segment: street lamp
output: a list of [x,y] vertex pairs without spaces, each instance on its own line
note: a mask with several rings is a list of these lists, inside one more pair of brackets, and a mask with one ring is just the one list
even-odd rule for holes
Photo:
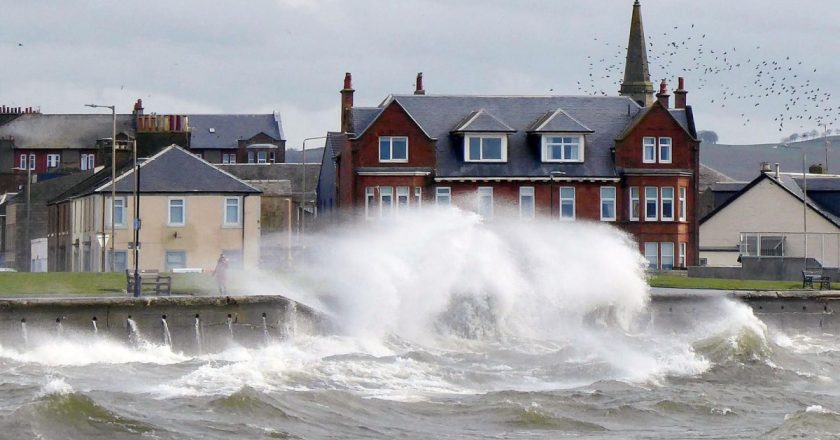
[[821,123],[817,125],[823,127],[824,131],[824,136],[823,136],[825,151],[825,173],[829,175],[829,143],[827,137],[827,124]]
[[315,137],[305,138],[302,143],[302,164],[303,168],[302,175],[302,192],[303,196],[301,201],[302,211],[301,219],[300,224],[301,235],[303,235],[305,231],[305,220],[306,210],[305,212],[307,190],[306,189],[306,161],[305,157],[306,147],[306,142],[310,140],[326,139],[328,136],[321,136]]
[[133,143],[133,164],[135,173],[134,190],[134,209],[133,232],[133,245],[134,275],[133,273],[134,282],[133,286],[134,288],[133,297],[139,297],[141,292],[139,269],[139,235],[141,226],[141,222],[139,214],[140,204],[140,194],[139,190],[140,180],[140,165],[137,158],[137,144],[136,139],[132,141]]
[[[111,189],[111,237],[112,237],[110,250],[111,252],[111,261],[110,268],[112,272],[114,269],[114,255],[115,249],[114,245],[115,239],[115,227],[114,223],[115,205],[115,191],[116,169],[116,120],[115,105],[109,105],[85,104],[85,106],[93,108],[107,108],[111,110],[112,114],[112,139],[111,166],[112,170]],[[104,247],[103,249],[103,256],[102,271],[105,272],[104,263]]]

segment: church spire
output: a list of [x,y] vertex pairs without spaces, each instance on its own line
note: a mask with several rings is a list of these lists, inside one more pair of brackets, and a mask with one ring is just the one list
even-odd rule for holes
[[641,4],[636,0],[633,6],[624,77],[620,90],[620,95],[629,97],[643,106],[650,106],[653,102],[653,86],[650,79],[646,49],[646,41],[644,35],[641,12]]

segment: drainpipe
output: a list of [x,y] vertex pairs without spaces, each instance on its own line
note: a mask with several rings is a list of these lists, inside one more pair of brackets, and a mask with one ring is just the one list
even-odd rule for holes
[[245,252],[246,244],[245,246],[246,236],[246,230],[245,232],[246,224],[245,220],[246,204],[246,199],[249,194],[245,194],[242,198],[242,219],[241,217],[242,222],[241,241],[241,260],[240,262],[243,270],[245,267]]

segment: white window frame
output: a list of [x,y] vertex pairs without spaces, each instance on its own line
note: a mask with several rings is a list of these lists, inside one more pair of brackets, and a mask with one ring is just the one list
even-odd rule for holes
[[[533,220],[536,215],[536,205],[535,188],[531,186],[524,186],[520,187],[519,194],[519,213],[521,219],[529,220]],[[530,198],[530,209],[526,210],[524,208],[525,206],[523,202],[525,198]]]
[[[167,205],[167,225],[173,227],[177,227],[184,226],[186,223],[187,210],[186,207],[186,199],[183,197],[169,197]],[[182,221],[178,223],[172,222],[172,210],[174,201],[181,201],[182,215]]]
[[267,151],[262,150],[256,152],[256,163],[259,164],[267,164],[268,162],[268,155]]
[[[404,213],[410,209],[410,193],[411,195],[410,187],[406,186],[399,186],[395,188],[395,212],[399,215]],[[404,199],[404,204],[400,201]]]
[[96,157],[94,153],[90,153],[89,155],[88,153],[88,169],[90,170],[95,169],[95,163]]
[[34,153],[30,153],[28,158],[29,160],[28,161],[29,169],[31,170],[35,170],[36,168],[36,156]]
[[[659,269],[659,242],[646,242],[643,244],[644,248],[644,256],[648,263],[648,269],[654,270]],[[653,262],[650,260],[653,259]]]
[[[583,135],[575,134],[564,134],[557,133],[553,134],[544,134],[542,137],[542,162],[563,162],[580,163],[584,162],[584,147],[585,139]],[[567,147],[566,138],[572,138],[577,139],[578,155],[578,159],[571,159],[566,157],[565,145]],[[550,153],[550,149],[555,146],[560,148],[561,154],[561,159],[552,159]],[[552,142],[552,139],[561,139],[560,143]]]
[[[658,157],[660,163],[673,163],[673,142],[671,137],[658,137]],[[663,151],[668,150],[668,155],[667,159],[663,159]]]
[[[127,205],[125,197],[116,197],[114,200],[113,210],[112,210],[114,218],[112,221],[114,221],[114,227],[126,227],[126,209]],[[121,216],[122,218],[120,222],[116,222],[116,211],[121,210],[122,214]]]
[[[394,192],[394,188],[389,186],[382,186],[378,188],[379,192],[379,214],[381,218],[389,217],[393,214],[395,207],[394,208],[395,201]],[[384,201],[388,197],[389,203],[386,208]]]
[[[615,186],[600,186],[600,217],[601,221],[617,221],[617,190]],[[612,217],[604,217],[604,211],[605,203],[612,203]],[[605,197],[604,191],[611,189],[613,193],[612,197]]]
[[[558,212],[558,218],[563,221],[574,221],[576,218],[576,188],[571,186],[561,187],[558,190],[558,197],[559,201]],[[564,217],[563,212],[563,203],[571,201],[572,213],[571,217]],[[563,196],[563,189],[571,190],[571,198]]]
[[[242,214],[242,198],[237,196],[233,197],[223,197],[223,225],[226,227],[237,227],[241,226]],[[235,201],[236,207],[236,221],[231,222],[228,216],[228,209],[230,201]]]
[[[656,163],[657,155],[657,141],[656,137],[643,137],[642,147],[643,157],[643,163]],[[651,156],[648,159],[648,147],[650,147]]]
[[[660,213],[662,221],[673,221],[675,217],[674,191],[674,187],[662,187],[660,190]],[[665,211],[666,202],[670,202],[670,216],[666,216],[666,209]],[[666,190],[670,190],[671,196],[666,198]]]
[[92,153],[84,153],[80,155],[80,169],[84,171],[85,170],[91,170],[95,168],[95,155]]
[[222,156],[222,163],[225,164],[236,164],[236,153],[223,153]]
[[687,220],[687,187],[679,187],[679,221],[684,222]]
[[47,168],[56,168],[60,165],[61,158],[60,154],[52,153],[48,154],[47,155]]
[[19,160],[19,164],[18,168],[21,170],[26,170],[28,165],[28,158],[27,154],[21,154]]
[[[476,191],[476,212],[480,214],[484,219],[489,220],[494,219],[494,200],[493,187],[478,187]],[[482,199],[489,198],[489,212],[483,213],[481,208],[482,204]]]
[[686,261],[687,247],[687,243],[683,242],[679,242],[679,267],[682,268],[686,268],[687,266]]
[[248,151],[247,154],[247,163],[251,164],[255,163],[255,156],[253,151]]
[[187,252],[183,250],[165,250],[164,263],[164,267],[167,272],[171,272],[174,267],[169,266],[169,257],[171,253],[173,255],[178,254],[183,254],[183,267],[187,267]]
[[[378,145],[379,151],[378,153],[379,157],[379,162],[384,163],[407,163],[409,160],[409,145],[407,136],[380,136]],[[405,159],[394,159],[394,140],[404,140],[405,144]],[[382,153],[382,142],[388,142],[388,158],[383,158]]]
[[376,187],[365,187],[365,215],[366,219],[370,219],[374,218],[372,210],[374,204],[376,199]]
[[[645,203],[644,206],[645,212],[644,221],[659,221],[659,198],[658,187],[651,187],[647,186],[649,187],[644,187],[644,199]],[[648,205],[651,200],[655,209],[654,215],[650,217],[648,210]],[[656,193],[652,199],[648,197],[648,191],[649,189],[654,191]]]
[[[628,210],[628,217],[630,221],[640,221],[641,210],[642,208],[640,194],[640,189],[637,185],[629,188],[628,195],[629,199]],[[636,209],[635,216],[634,214],[634,205]]]
[[[501,134],[478,134],[474,135],[466,135],[464,138],[464,162],[479,162],[502,163],[507,162],[508,153],[507,152],[508,142],[507,135]],[[501,139],[501,159],[483,159],[484,145],[484,139]],[[480,146],[479,150],[482,157],[478,158],[472,158],[470,155],[470,141],[473,139],[480,139]]]
[[414,188],[415,204],[415,208],[418,209],[422,208],[422,200],[423,188],[418,186]]
[[[441,207],[447,207],[451,206],[452,202],[452,194],[451,187],[435,187],[435,202],[436,206]],[[443,199],[446,202],[442,202]]]
[[[660,242],[660,268],[664,270],[673,270],[675,266],[675,247],[673,242]],[[670,268],[666,268],[666,258],[670,258]],[[670,253],[666,253],[666,249],[668,249]]]

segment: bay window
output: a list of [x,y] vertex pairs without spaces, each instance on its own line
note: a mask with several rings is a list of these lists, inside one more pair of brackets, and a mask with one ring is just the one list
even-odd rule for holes
[[658,188],[654,187],[645,187],[645,204],[646,208],[645,217],[645,221],[658,221]]
[[601,221],[616,221],[616,188],[604,186],[600,188],[601,208]]
[[662,187],[661,190],[661,221],[674,221],[674,187]]

